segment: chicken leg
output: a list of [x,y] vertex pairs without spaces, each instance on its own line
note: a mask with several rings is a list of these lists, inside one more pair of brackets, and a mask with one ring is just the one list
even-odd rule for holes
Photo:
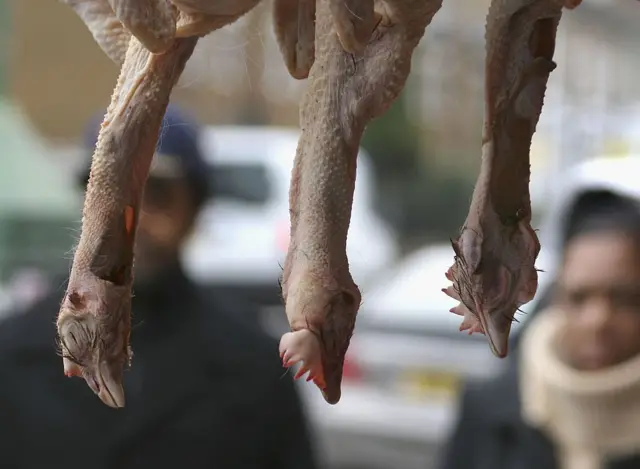
[[[185,34],[183,26],[203,34],[202,25],[224,25],[234,21],[259,0],[250,0],[232,5],[233,10],[222,16],[183,14],[179,22],[177,8],[165,0],[128,3],[124,0],[66,0],[85,22],[100,46],[116,62],[123,61],[120,77],[102,125],[93,159],[83,212],[82,234],[74,257],[68,286],[57,320],[58,335],[65,374],[69,376],[81,376],[104,403],[112,407],[124,407],[123,371],[130,361],[132,353],[129,345],[130,327],[131,290],[133,278],[133,250],[143,191],[156,145],[161,124],[171,93],[198,41],[197,37],[173,38]],[[127,52],[123,53],[125,39],[129,40]],[[161,53],[153,55],[148,49]],[[133,34],[124,26],[133,28]]]
[[165,54],[153,55],[134,37],[131,41],[113,97],[103,122],[94,156],[84,205],[81,237],[74,258],[68,286],[57,321],[58,333],[66,376],[81,376],[105,404],[114,407],[124,407],[122,374],[131,357],[129,344],[131,287],[133,278],[133,249],[143,190],[156,144],[162,120],[173,87],[195,47],[198,38],[178,39]]
[[581,2],[574,0],[566,0],[566,6],[559,0],[493,0],[488,14],[486,31],[487,51],[485,67],[485,116],[484,120],[481,169],[474,191],[469,212],[458,239],[452,241],[456,260],[445,276],[454,284],[442,290],[461,302],[450,311],[464,317],[460,329],[486,334],[492,351],[498,358],[507,356],[509,333],[518,307],[534,298],[537,288],[537,271],[534,264],[541,248],[531,224],[531,206],[529,190],[530,167],[529,156],[531,141],[542,109],[548,78],[556,66],[553,60],[556,32],[564,6],[573,8]]
[[[441,0],[389,0],[375,4],[375,13],[380,18],[361,54],[354,55],[345,51],[338,36],[331,0],[317,0],[315,35],[315,59],[309,75],[308,89],[301,103],[300,122],[302,132],[295,157],[290,193],[291,240],[283,271],[282,292],[291,331],[283,335],[280,344],[280,351],[285,367],[301,362],[296,378],[309,374],[306,380],[314,380],[328,403],[335,404],[340,400],[343,362],[354,328],[361,295],[349,272],[346,244],[355,184],[356,160],[362,135],[368,122],[386,111],[403,89],[410,70],[412,54],[432,18],[441,6]],[[361,9],[369,8],[365,18],[374,18],[374,2],[362,1]]]

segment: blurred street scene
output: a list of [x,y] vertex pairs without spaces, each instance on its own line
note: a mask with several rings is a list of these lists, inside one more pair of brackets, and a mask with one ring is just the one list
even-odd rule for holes
[[[460,319],[448,311],[455,303],[441,292],[453,255],[449,240],[463,224],[479,167],[483,109],[484,27],[488,1],[446,0],[414,55],[412,73],[406,89],[387,114],[369,125],[360,149],[354,206],[347,248],[352,274],[364,297],[345,366],[341,402],[330,407],[311,383],[296,382],[321,469],[436,469],[458,416],[458,399],[465,382],[492,378],[506,369],[510,361],[494,358],[484,336],[458,333]],[[298,139],[298,104],[306,85],[289,77],[271,27],[271,1],[266,1],[240,21],[201,40],[185,71],[185,85],[175,88],[173,102],[203,126],[197,138],[211,188],[181,252],[185,275],[205,291],[225,291],[257,306],[246,319],[277,339],[288,329],[278,282],[289,243],[289,182]],[[77,16],[60,1],[0,0],[0,313],[3,320],[22,314],[43,298],[65,291],[59,280],[67,274],[79,234],[83,199],[77,185],[77,175],[87,163],[86,124],[108,106],[119,69],[105,56]],[[574,202],[584,193],[610,191],[637,202],[640,198],[640,98],[636,84],[639,78],[640,5],[633,1],[609,2],[585,0],[579,8],[564,13],[555,50],[556,70],[551,74],[544,107],[531,150],[531,191],[534,219],[542,243],[538,296],[524,308],[512,330],[516,339],[534,312],[546,306],[563,256],[564,222],[571,216]]]

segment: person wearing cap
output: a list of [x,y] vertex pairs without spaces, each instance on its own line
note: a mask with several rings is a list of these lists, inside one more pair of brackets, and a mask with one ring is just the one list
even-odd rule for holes
[[517,347],[504,372],[491,381],[468,383],[462,394],[457,424],[443,452],[441,469],[623,469],[640,468],[640,210],[637,201],[606,191],[584,192],[574,204],[566,219],[560,265],[547,305],[526,323]]
[[[205,293],[187,278],[180,263],[180,250],[209,194],[206,167],[197,145],[198,127],[171,104],[165,116],[157,150],[146,187],[135,252],[132,345],[134,353],[132,366],[125,376],[126,406],[122,409],[108,408],[81,381],[65,378],[55,344],[55,320],[64,290],[63,286],[25,312],[0,323],[0,467],[11,469],[82,469],[141,469],[145,468],[228,469],[313,469],[317,467],[301,402],[290,374],[282,368],[276,342],[245,317],[252,317],[251,306],[220,291]],[[88,156],[92,153],[100,122],[99,118],[90,124],[85,143]],[[81,188],[87,184],[89,163],[78,178]]]

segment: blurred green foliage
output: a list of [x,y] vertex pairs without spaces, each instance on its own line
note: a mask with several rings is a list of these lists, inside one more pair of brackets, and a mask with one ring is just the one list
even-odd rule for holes
[[408,119],[406,108],[407,92],[399,97],[386,114],[372,122],[368,127],[363,139],[363,145],[370,154],[374,162],[378,189],[376,204],[381,214],[398,230],[402,247],[407,251],[428,242],[445,240],[455,235],[463,223],[466,216],[473,189],[473,180],[466,174],[451,173],[438,167],[434,158],[430,158],[428,146],[421,142],[421,130]]
[[415,171],[420,164],[419,157],[421,149],[419,130],[407,117],[406,102],[406,93],[402,93],[386,113],[379,118],[372,121],[368,126],[363,139],[362,144],[371,155],[375,162],[378,171],[386,177],[404,176]]

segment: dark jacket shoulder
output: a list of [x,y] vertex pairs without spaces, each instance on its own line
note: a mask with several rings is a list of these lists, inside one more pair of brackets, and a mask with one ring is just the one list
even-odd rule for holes
[[[458,418],[449,440],[444,448],[440,467],[444,469],[558,469],[554,443],[543,433],[525,423],[521,415],[518,356],[514,354],[510,359],[505,369],[494,379],[467,383],[460,397]],[[640,467],[640,454],[633,454],[605,462],[603,469],[623,469]]]
[[55,351],[56,347],[56,319],[63,293],[50,293],[25,310],[13,311],[0,322],[0,360],[11,353],[22,353],[28,350],[50,348]]
[[[130,469],[162,466],[189,454],[198,468],[216,464],[226,468],[285,469],[312,469],[316,467],[305,418],[293,381],[286,376],[279,359],[277,342],[250,319],[252,305],[222,292],[203,296],[189,289],[189,300],[171,303],[161,319],[156,316],[133,326],[132,343],[134,354],[132,368],[125,377],[127,407],[117,414],[99,402],[82,382],[69,380],[63,376],[61,359],[56,354],[56,317],[63,292],[51,294],[26,311],[8,318],[0,324],[0,392],[0,416],[5,424],[5,432],[0,431],[0,450],[6,467],[24,468],[40,467],[48,460],[62,463],[69,456],[69,467],[78,467],[84,457],[65,453],[63,439],[74,434],[79,446],[102,461],[100,467]],[[100,441],[87,435],[101,433]]]
[[[529,439],[528,430],[524,426],[519,414],[520,405],[517,382],[517,369],[514,362],[508,364],[504,371],[491,380],[470,381],[465,384],[460,397],[457,419],[450,437],[443,450],[441,465],[444,469],[509,469],[521,466],[506,463],[519,451],[518,447],[524,438]],[[538,469],[554,469],[554,466],[541,464],[532,466],[525,462],[521,469],[533,468]]]

